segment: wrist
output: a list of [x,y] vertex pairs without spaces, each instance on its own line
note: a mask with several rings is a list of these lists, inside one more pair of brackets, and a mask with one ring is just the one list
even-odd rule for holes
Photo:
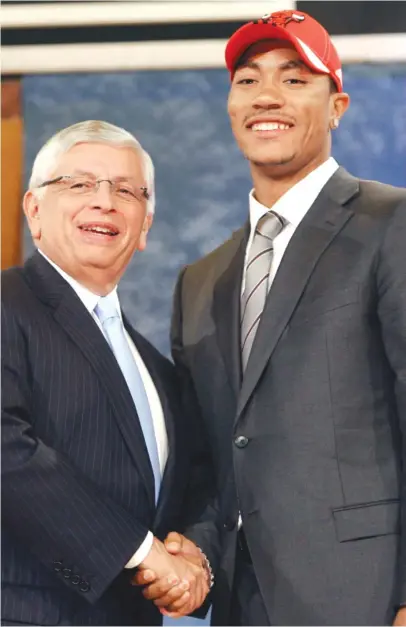
[[160,542],[154,535],[150,549],[148,553],[143,560],[139,565],[139,568],[144,569],[154,569],[156,564],[156,560],[159,556],[160,552]]
[[214,576],[209,559],[208,558],[204,552],[198,547],[201,554],[202,560],[202,565],[206,574],[206,577],[209,590],[213,587],[214,583]]

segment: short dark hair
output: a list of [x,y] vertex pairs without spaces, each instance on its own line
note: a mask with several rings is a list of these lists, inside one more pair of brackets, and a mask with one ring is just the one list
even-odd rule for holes
[[330,87],[330,93],[333,94],[338,92],[337,86],[334,80],[329,75]]

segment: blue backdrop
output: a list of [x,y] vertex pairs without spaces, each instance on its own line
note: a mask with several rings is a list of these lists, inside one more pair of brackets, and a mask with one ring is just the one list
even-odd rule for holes
[[[124,127],[134,133],[151,155],[156,167],[157,191],[157,212],[146,251],[135,256],[120,286],[121,302],[134,325],[165,353],[169,352],[168,332],[173,286],[180,268],[208,252],[225,239],[244,222],[247,212],[247,195],[251,186],[248,166],[235,144],[229,126],[226,110],[226,103],[229,81],[227,72],[221,69],[192,71],[154,71],[131,73],[30,76],[23,79],[23,99],[25,127],[25,159],[26,181],[36,153],[45,141],[59,129],[85,119],[103,119]],[[352,104],[334,138],[334,156],[355,175],[406,187],[406,64],[392,66],[380,65],[355,65],[344,69],[345,87],[352,97]],[[26,255],[33,249],[28,232],[24,235]]]

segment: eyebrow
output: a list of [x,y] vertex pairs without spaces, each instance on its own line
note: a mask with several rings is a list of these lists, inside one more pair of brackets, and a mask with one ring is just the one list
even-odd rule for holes
[[95,174],[91,172],[78,169],[75,169],[73,172],[74,175],[78,175],[91,176],[96,178],[96,176]]
[[300,59],[294,59],[296,60],[291,60],[279,66],[279,69],[283,71],[285,70],[294,69],[304,69],[309,70],[308,66]]
[[[97,175],[92,172],[82,170],[78,169],[75,169],[73,173],[76,177],[76,175],[84,176],[88,176],[92,177],[96,179]],[[112,180],[120,182],[130,182],[132,179],[132,177],[124,176],[117,176],[112,178]]]
[[[277,69],[283,71],[294,69],[305,69],[310,71],[307,65],[300,59],[292,59],[279,65]],[[259,64],[256,61],[248,60],[246,62],[242,62],[236,69],[236,72],[241,69],[245,68],[259,70],[261,69]]]

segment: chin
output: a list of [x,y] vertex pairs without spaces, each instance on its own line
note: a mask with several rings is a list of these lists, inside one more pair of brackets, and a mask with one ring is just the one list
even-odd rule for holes
[[264,147],[263,149],[247,150],[245,154],[246,158],[253,164],[257,166],[264,166],[275,167],[284,165],[290,163],[294,159],[294,155],[291,151],[275,150],[269,150],[269,147]]
[[114,262],[116,257],[114,255],[114,259],[111,255],[106,255],[106,250],[100,252],[100,254],[91,254],[83,255],[81,261],[85,266],[90,266],[100,268],[107,268],[111,266]]
[[252,155],[249,159],[250,163],[257,167],[276,168],[281,168],[291,163],[293,159],[291,156],[286,157],[282,156],[275,157],[267,155],[266,156]]

